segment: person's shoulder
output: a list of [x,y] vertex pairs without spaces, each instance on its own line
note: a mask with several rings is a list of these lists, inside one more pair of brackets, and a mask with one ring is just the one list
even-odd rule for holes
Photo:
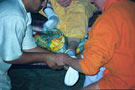
[[117,4],[113,4],[108,8],[104,11],[103,11],[102,16],[105,20],[105,18],[112,19],[118,15],[120,15],[120,11],[121,9],[120,5],[116,3]]
[[0,16],[3,17],[1,16],[5,16],[12,15],[10,16],[14,15],[18,16],[23,17],[23,13],[18,3],[18,0],[4,0],[0,1],[0,12],[1,12]]
[[104,13],[105,16],[115,18],[113,17],[118,17],[116,18],[120,17],[119,18],[124,16],[125,15],[126,15],[130,12],[129,9],[130,11],[132,7],[133,9],[133,4],[132,6],[131,1],[126,0],[128,1],[123,1],[112,4]]
[[127,0],[123,1],[125,0],[121,1],[120,1],[112,4],[107,10],[108,13],[121,13],[121,12],[126,10],[128,8],[132,7],[131,3],[130,5],[131,1]]

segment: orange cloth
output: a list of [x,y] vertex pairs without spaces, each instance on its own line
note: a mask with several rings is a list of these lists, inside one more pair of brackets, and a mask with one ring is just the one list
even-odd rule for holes
[[113,0],[116,1],[111,3],[107,0],[103,8],[103,10],[105,10],[102,15],[98,18],[92,27],[89,33],[90,38],[89,39],[85,44],[85,49],[83,53],[84,57],[80,62],[81,68],[83,72],[84,73],[90,75],[96,74],[101,66],[105,66],[108,71],[99,82],[100,88],[103,89],[120,89],[124,88],[127,89],[131,88],[135,88],[135,4],[128,0]]

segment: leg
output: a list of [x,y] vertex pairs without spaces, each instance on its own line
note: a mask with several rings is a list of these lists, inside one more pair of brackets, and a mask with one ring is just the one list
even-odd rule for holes
[[91,90],[95,89],[100,90],[99,83],[97,82],[93,84],[88,86],[85,88],[82,89],[84,90]]

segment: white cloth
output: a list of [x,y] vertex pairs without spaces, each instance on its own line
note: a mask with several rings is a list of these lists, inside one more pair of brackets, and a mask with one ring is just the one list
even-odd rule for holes
[[72,86],[76,84],[79,78],[79,72],[71,67],[70,66],[65,75],[64,81],[65,85],[70,86]]
[[9,90],[11,89],[10,80],[7,74],[8,69],[10,68],[11,64],[4,63],[3,60],[9,61],[14,60],[18,58],[22,55],[22,49],[30,49],[36,47],[36,45],[32,36],[32,30],[30,29],[31,19],[30,13],[27,13],[24,7],[22,0],[2,0],[4,1],[0,1],[0,90]]
[[53,16],[57,16],[53,9],[49,7],[52,7],[51,4],[47,3],[47,7],[48,8],[44,9],[44,13],[45,13],[48,19],[49,19]]
[[[79,78],[79,72],[71,67],[70,66],[65,75],[64,81],[65,85],[70,86],[72,86],[76,84]],[[66,54],[73,58],[77,58],[75,55],[75,54],[74,50],[70,49],[67,49],[65,52]]]
[[48,8],[44,9],[44,13],[45,13],[48,19],[49,20],[45,22],[43,26],[44,26],[43,32],[46,32],[48,30],[52,30],[50,29],[56,28],[59,23],[59,18],[53,10],[51,7],[50,9],[51,5],[52,4],[47,3],[47,7]]
[[[85,80],[83,85],[83,89],[84,88],[94,83],[99,81],[103,76],[103,73],[106,68],[104,67],[100,67],[100,69],[98,73],[94,75],[85,75]],[[83,54],[81,54],[81,58],[84,58]]]

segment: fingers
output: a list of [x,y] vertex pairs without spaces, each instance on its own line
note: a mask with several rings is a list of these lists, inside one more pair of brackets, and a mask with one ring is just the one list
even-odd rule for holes
[[47,0],[42,0],[42,6],[45,7],[46,7]]
[[69,59],[67,58],[71,58],[69,56],[63,53],[59,54],[55,54],[55,58],[52,58],[52,60],[47,60],[47,63],[50,68],[55,69],[60,69],[65,68],[67,71],[68,67],[69,66],[63,66],[65,65],[65,61]]
[[58,2],[61,6],[65,7],[69,6],[72,1],[73,0],[58,0]]
[[64,68],[63,64],[62,66],[58,66],[57,69],[63,69]]
[[63,64],[62,66],[60,66],[56,64],[52,66],[49,67],[55,70],[64,68]]
[[55,70],[59,70],[65,68],[63,69],[68,70],[69,66],[64,65],[66,66],[62,65],[62,66],[57,65],[53,65],[55,66],[51,66],[49,67]]

